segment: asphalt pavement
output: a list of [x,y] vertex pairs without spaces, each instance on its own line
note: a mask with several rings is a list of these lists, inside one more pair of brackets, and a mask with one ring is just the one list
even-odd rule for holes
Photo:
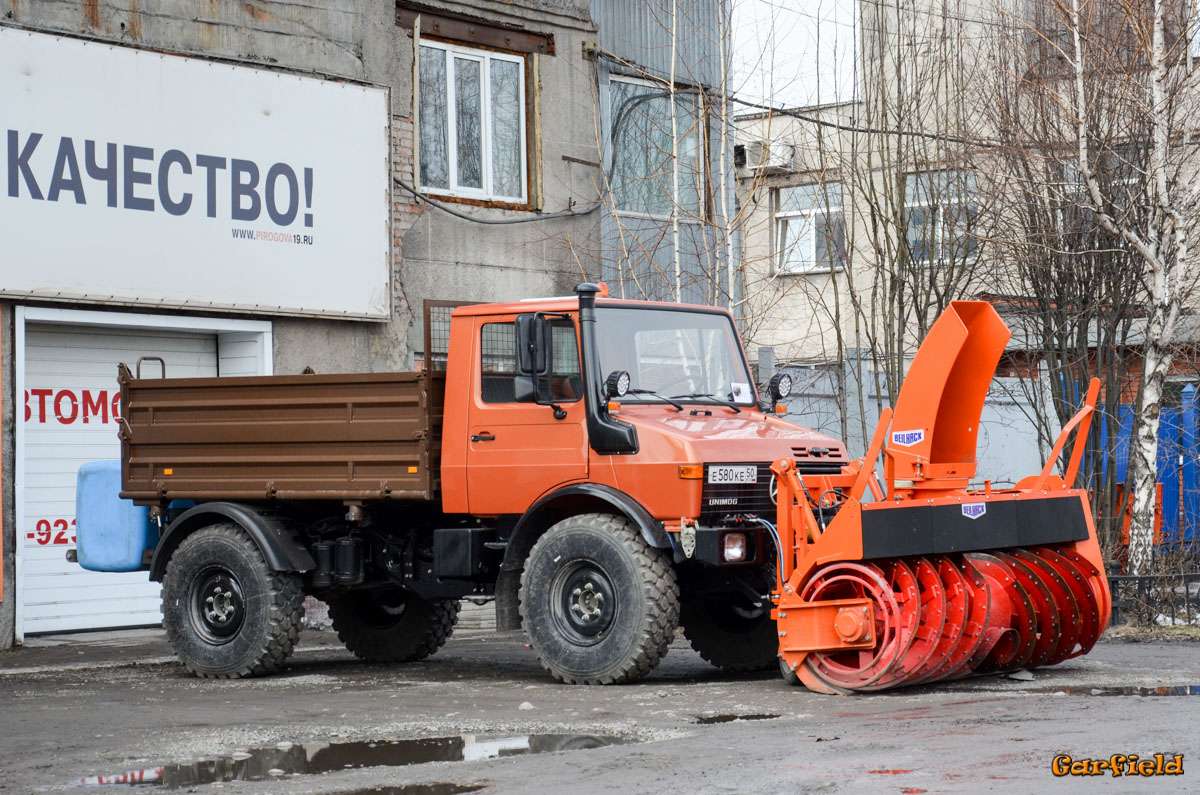
[[[852,697],[823,696],[785,685],[775,673],[731,677],[707,665],[679,637],[661,666],[640,683],[614,687],[573,687],[555,683],[543,672],[521,634],[464,628],[430,660],[401,666],[373,666],[356,661],[329,631],[307,630],[285,669],[269,677],[237,681],[197,680],[177,664],[159,628],[29,638],[24,647],[0,654],[0,792],[59,792],[138,788],[205,793],[381,793],[441,795],[457,792],[924,792],[1193,791],[1200,790],[1200,724],[1195,717],[1200,694],[1200,645],[1186,642],[1135,643],[1103,640],[1090,655],[1016,678],[994,676]],[[1095,766],[1118,755],[1120,778]],[[1149,759],[1153,776],[1129,775]]]

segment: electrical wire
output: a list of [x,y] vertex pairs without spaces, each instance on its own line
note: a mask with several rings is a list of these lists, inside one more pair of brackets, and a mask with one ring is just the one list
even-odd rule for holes
[[545,214],[538,213],[532,217],[493,219],[480,218],[454,209],[444,203],[433,200],[397,177],[393,177],[393,181],[404,190],[423,202],[446,213],[458,218],[476,223],[487,225],[509,225],[539,222],[564,218],[587,216],[599,209],[603,202],[597,201],[585,210],[568,210]]
[[[510,225],[545,221],[566,218],[587,216],[600,208],[604,202],[599,199],[584,210],[569,210],[546,214],[538,214],[532,217],[497,219],[484,219],[457,210],[424,194],[398,177],[393,176],[394,182],[407,192],[428,205],[461,219],[485,225]],[[611,141],[612,150],[616,152],[625,128],[624,124],[628,116],[638,107],[646,102],[670,96],[670,92],[660,90],[634,96],[624,99],[617,109],[615,118],[612,124]],[[605,173],[607,183],[611,183],[614,174],[617,159],[615,154]],[[683,88],[675,93],[701,93],[697,88]]]
[[[911,136],[970,146],[1000,146],[999,142],[995,142],[984,139],[967,139],[959,136],[931,133],[922,131],[865,127],[836,122],[808,115],[801,111],[754,102],[729,95],[727,100],[744,106],[762,110],[777,116],[787,116],[818,125],[843,131],[870,134]],[[834,103],[844,105],[857,104],[854,102]]]

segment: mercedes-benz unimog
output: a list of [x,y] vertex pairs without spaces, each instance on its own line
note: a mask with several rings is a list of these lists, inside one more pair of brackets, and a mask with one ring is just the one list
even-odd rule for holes
[[776,417],[775,402],[787,395],[786,376],[772,379],[772,396],[759,396],[730,312],[723,309],[610,299],[601,285],[580,284],[571,298],[459,306],[450,313],[448,337],[427,311],[425,364],[418,372],[180,379],[135,377],[121,366],[120,495],[144,513],[103,509],[103,473],[81,472],[78,560],[100,571],[145,568],[162,588],[163,621],[171,644],[187,668],[201,677],[239,677],[271,672],[289,655],[298,636],[305,593],[326,601],[335,630],[348,648],[365,660],[396,662],[420,659],[439,649],[453,629],[462,597],[495,597],[498,629],[523,627],[540,661],[553,676],[568,683],[619,683],[640,678],[660,663],[680,623],[694,648],[716,666],[739,671],[774,667],[780,647],[769,596],[776,582],[771,524],[777,515],[773,461],[788,458],[802,475],[837,475],[848,461],[843,443]]

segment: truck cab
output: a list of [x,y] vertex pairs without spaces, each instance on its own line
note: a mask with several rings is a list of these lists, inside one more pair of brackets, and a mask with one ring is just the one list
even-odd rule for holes
[[[520,578],[536,541],[553,528],[583,516],[608,517],[623,524],[657,556],[667,559],[680,594],[678,608],[690,639],[701,654],[722,667],[741,670],[769,667],[775,663],[777,640],[767,600],[775,551],[761,519],[774,520],[776,506],[771,461],[790,456],[803,473],[837,474],[848,459],[843,443],[778,418],[774,400],[759,396],[731,315],[721,308],[612,299],[602,286],[583,284],[571,298],[459,307],[451,321],[441,465],[443,511],[473,515],[495,525],[507,552],[495,588],[500,627],[519,626]],[[603,609],[589,625],[572,620],[589,609],[575,600],[573,579],[565,576],[541,595],[548,617],[525,605],[577,645],[587,642],[580,630],[612,625]],[[590,581],[593,589],[608,590],[614,585],[598,576]],[[534,638],[535,646],[552,646],[563,638]],[[561,678],[575,681],[577,672],[551,670]]]

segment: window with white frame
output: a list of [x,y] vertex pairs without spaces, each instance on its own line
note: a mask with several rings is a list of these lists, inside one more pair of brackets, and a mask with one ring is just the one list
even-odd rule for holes
[[845,219],[842,204],[842,185],[835,183],[813,184],[777,189],[776,231],[778,244],[776,272],[797,274],[838,270],[846,267],[847,259]]
[[525,59],[518,56],[422,39],[419,59],[419,183],[426,193],[524,204],[527,200],[526,167]]
[[942,262],[971,260],[977,255],[978,241],[973,231],[978,215],[978,206],[970,197],[976,192],[977,182],[975,174],[959,171],[909,173],[905,178],[905,202],[906,236],[911,262]]
[[[613,153],[611,186],[616,210],[657,217],[671,217],[676,211],[682,221],[702,220],[704,129],[703,107],[698,92],[678,89],[675,94],[675,128],[678,134],[677,143],[673,147],[671,99],[667,86],[643,80],[613,77],[610,81],[611,136]],[[675,190],[675,158],[678,162],[678,194]]]

